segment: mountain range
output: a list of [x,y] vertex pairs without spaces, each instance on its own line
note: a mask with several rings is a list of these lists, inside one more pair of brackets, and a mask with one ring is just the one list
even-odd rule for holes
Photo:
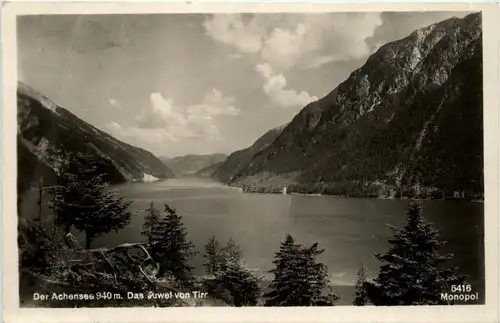
[[[213,169],[211,176],[222,182],[228,182],[232,180],[234,175],[238,173],[244,165],[246,165],[252,158],[256,154],[266,148],[271,144],[272,144],[277,137],[286,126],[284,125],[273,129],[271,129],[262,136],[251,146],[245,149],[239,150],[233,153],[222,163],[220,163],[218,167],[208,166]],[[200,173],[206,171],[204,168]]]
[[307,105],[287,124],[268,131],[250,147],[236,151],[228,156],[222,154],[206,155],[189,155],[173,158],[158,158],[149,152],[122,142],[82,120],[23,83],[18,83],[18,131],[17,140],[19,177],[18,184],[21,192],[42,176],[46,179],[54,176],[61,151],[72,152],[84,151],[100,158],[109,182],[140,181],[149,177],[162,178],[191,175],[210,177],[233,186],[243,187],[247,191],[280,191],[284,185],[292,192],[334,194],[354,196],[389,195],[418,187],[429,192],[438,192],[442,195],[465,195],[480,196],[483,192],[483,113],[482,34],[480,12],[461,18],[453,18],[416,30],[405,38],[383,45],[343,82],[322,98]]
[[472,195],[483,194],[483,143],[482,34],[480,13],[473,13],[461,19],[453,18],[416,30],[405,38],[384,45],[368,58],[365,64],[355,71],[342,83],[321,99],[307,105],[282,129],[269,131],[251,147],[233,153],[211,173],[213,177],[224,182],[256,191],[273,191],[286,185],[301,192],[358,195],[378,195],[389,188],[420,187],[447,194],[459,191]]
[[188,154],[190,155],[181,156],[173,158],[159,157],[162,162],[173,171],[176,175],[181,176],[185,176],[194,175],[198,171],[202,169],[225,161],[228,156],[224,154],[198,155],[192,154]]
[[82,120],[67,110],[59,106],[46,97],[20,81],[17,90],[17,119],[18,123],[17,134],[18,171],[18,192],[22,192],[38,181],[40,177],[49,182],[55,178],[57,165],[62,159],[62,153],[70,153],[83,152],[98,157],[102,166],[102,172],[106,174],[106,180],[111,183],[118,183],[128,181],[142,181],[152,177],[157,178],[169,178],[174,177],[174,173],[161,161],[151,153],[143,149],[122,142]]

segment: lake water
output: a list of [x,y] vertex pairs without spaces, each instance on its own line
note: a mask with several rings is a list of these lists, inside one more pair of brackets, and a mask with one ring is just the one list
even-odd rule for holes
[[[201,252],[208,239],[214,234],[221,242],[231,237],[242,247],[245,262],[250,266],[259,269],[262,274],[271,277],[267,272],[272,268],[273,257],[285,235],[289,233],[300,243],[308,244],[319,242],[326,252],[319,258],[329,267],[333,283],[340,285],[354,285],[356,278],[356,272],[362,262],[374,276],[378,271],[380,264],[372,255],[377,252],[384,253],[389,246],[387,240],[392,236],[388,224],[401,227],[405,224],[408,200],[356,199],[338,198],[330,196],[316,196],[242,193],[238,188],[231,188],[213,181],[193,178],[180,178],[148,183],[130,183],[114,187],[117,193],[134,201],[132,206],[138,213],[126,229],[100,237],[93,243],[93,247],[114,245],[125,242],[137,242],[145,240],[140,234],[145,211],[152,200],[160,210],[166,202],[179,212],[188,231],[188,238],[196,245],[196,249]],[[478,286],[484,284],[484,248],[483,203],[463,201],[430,200],[423,202],[425,218],[441,231],[440,238],[448,241],[442,251],[454,253],[452,263],[459,268],[460,273],[468,275],[468,280]],[[202,264],[204,260],[200,254],[193,261],[196,273],[203,273]]]

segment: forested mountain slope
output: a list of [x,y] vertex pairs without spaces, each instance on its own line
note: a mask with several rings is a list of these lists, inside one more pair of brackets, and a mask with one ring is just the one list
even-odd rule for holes
[[285,183],[292,183],[310,190],[328,191],[334,187],[355,185],[354,191],[372,185],[402,187],[410,186],[418,183],[423,187],[434,188],[444,191],[465,191],[469,194],[481,194],[483,190],[483,162],[482,35],[480,14],[471,14],[462,19],[454,18],[417,30],[405,38],[385,45],[372,55],[363,66],[355,71],[326,97],[305,107],[268,147],[257,153],[233,178],[234,184],[251,187],[265,184],[271,178],[283,178]]
[[212,171],[212,177],[223,182],[228,182],[233,179],[234,176],[252,160],[253,156],[267,147],[272,143],[285,127],[285,125],[270,130],[260,137],[249,147],[230,154],[226,160],[214,169]]

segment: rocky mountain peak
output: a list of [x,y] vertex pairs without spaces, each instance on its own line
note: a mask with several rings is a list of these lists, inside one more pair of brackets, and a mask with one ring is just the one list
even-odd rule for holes
[[[405,38],[384,45],[368,58],[365,64],[355,71],[329,94],[323,98],[306,106],[281,133],[271,145],[254,156],[246,168],[242,169],[235,177],[237,181],[258,177],[263,174],[293,178],[300,183],[308,182],[369,181],[392,181],[396,177],[411,180],[416,172],[425,179],[428,185],[438,185],[444,188],[471,187],[480,191],[482,171],[482,130],[482,37],[480,13],[475,13],[461,19],[453,18],[418,29]],[[459,180],[443,174],[458,166],[448,157],[457,154],[457,148],[461,157],[468,161],[466,174]],[[464,138],[467,147],[455,147],[454,141],[456,137]],[[415,169],[420,162],[428,163],[431,167]],[[467,184],[467,177],[477,184]]]

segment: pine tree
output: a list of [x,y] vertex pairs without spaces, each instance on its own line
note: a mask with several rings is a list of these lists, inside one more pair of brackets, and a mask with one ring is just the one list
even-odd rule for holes
[[182,217],[177,214],[176,210],[165,204],[165,215],[162,220],[155,224],[151,231],[151,252],[156,261],[160,263],[160,270],[159,275],[163,275],[167,273],[171,274],[179,280],[183,282],[188,282],[192,277],[191,272],[192,268],[187,262],[195,255],[193,243],[187,239],[187,232],[182,222]]
[[367,276],[367,271],[364,265],[362,264],[358,271],[357,276],[357,280],[355,290],[355,297],[353,301],[353,305],[359,306],[363,306],[367,304],[368,302],[368,298],[366,290]]
[[260,279],[254,271],[246,267],[242,264],[236,264],[232,263],[223,271],[219,271],[216,276],[216,283],[219,288],[223,288],[224,290],[221,294],[225,295],[224,300],[231,305],[239,307],[242,306],[256,306],[261,294],[260,283]]
[[377,258],[384,263],[381,267],[379,275],[374,281],[366,284],[368,297],[374,305],[423,305],[446,304],[446,301],[442,301],[440,296],[441,292],[448,292],[451,284],[461,284],[465,277],[457,277],[454,268],[447,268],[443,265],[450,259],[452,255],[439,255],[439,249],[444,243],[438,240],[438,233],[431,224],[424,221],[421,202],[414,199],[410,204],[407,212],[408,216],[407,222],[402,230],[392,229],[395,237],[388,242],[392,245],[385,255],[375,254]]
[[130,223],[132,214],[128,209],[131,202],[111,192],[103,179],[104,175],[99,170],[99,160],[91,156],[82,154],[69,155],[69,162],[63,165],[60,171],[58,182],[53,191],[54,200],[52,202],[52,206],[55,212],[58,224],[64,226],[65,234],[70,232],[72,226],[86,234],[86,248],[89,249],[93,240],[99,235],[123,228]]
[[152,239],[152,230],[158,223],[160,219],[160,211],[154,206],[154,202],[150,202],[150,207],[146,210],[147,214],[145,216],[145,221],[142,227],[143,231],[142,230],[141,235],[146,236],[148,239],[148,243],[150,243],[151,245]]
[[226,244],[222,247],[220,251],[222,259],[222,266],[225,267],[230,266],[228,265],[234,264],[232,265],[239,264],[241,261],[242,255],[242,251],[239,245],[237,245],[233,239],[231,238],[230,237]]
[[56,185],[53,186],[51,190],[52,200],[49,204],[50,208],[52,208],[54,213],[54,222],[55,226],[64,226],[64,234],[70,233],[72,222],[72,214],[77,208],[77,204],[78,200],[71,195],[77,196],[76,192],[72,194],[71,189],[71,184],[77,180],[77,176],[75,175],[76,171],[72,165],[72,161],[75,159],[73,154],[67,153],[61,151],[61,163],[56,169],[57,176],[56,179]]
[[325,251],[318,248],[318,243],[313,244],[310,248],[295,243],[292,235],[287,235],[286,239],[281,244],[280,251],[276,253],[274,263],[276,268],[270,271],[274,275],[274,279],[270,285],[271,291],[263,296],[269,299],[266,302],[266,306],[332,306],[339,297],[333,293],[333,288],[328,279],[328,270],[326,265],[317,262],[316,257]]
[[274,273],[274,278],[270,285],[271,291],[264,295],[265,298],[269,298],[266,302],[265,306],[275,306],[298,305],[293,299],[295,287],[299,285],[294,268],[298,268],[298,261],[300,250],[300,246],[294,242],[292,235],[287,235],[285,241],[281,242],[280,251],[275,254],[275,259],[272,263],[277,267],[269,272]]
[[327,266],[325,264],[317,262],[316,258],[324,252],[324,249],[319,249],[319,243],[315,243],[310,247],[306,247],[302,246],[301,254],[302,258],[300,262],[300,266],[297,272],[301,280],[301,284],[302,288],[299,289],[299,292],[302,304],[308,304],[314,306],[333,306],[339,297],[333,293],[333,287],[329,280],[329,275]]
[[256,306],[261,295],[260,282],[261,278],[256,273],[256,271],[248,268],[243,264],[241,248],[235,242],[231,237],[222,248],[216,239],[213,236],[205,247],[205,257],[209,260],[205,265],[207,274],[213,275],[214,278],[209,279],[208,284],[209,291],[213,296],[223,300],[227,303],[234,306]]
[[213,235],[207,243],[204,248],[205,252],[203,256],[208,260],[204,265],[206,273],[212,275],[216,273],[220,270],[224,260],[222,253],[221,247],[219,241]]

